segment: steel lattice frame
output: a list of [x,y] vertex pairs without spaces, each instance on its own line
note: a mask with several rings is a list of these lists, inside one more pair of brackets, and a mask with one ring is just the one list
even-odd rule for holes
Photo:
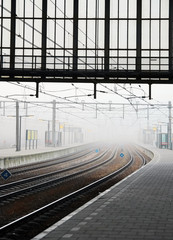
[[96,83],[148,83],[151,91],[151,84],[166,84],[173,83],[173,66],[172,62],[173,48],[173,0],[41,0],[0,0],[0,81],[36,82],[37,86],[37,97],[38,95],[38,84],[41,82],[63,82],[94,83],[94,90],[96,98]]

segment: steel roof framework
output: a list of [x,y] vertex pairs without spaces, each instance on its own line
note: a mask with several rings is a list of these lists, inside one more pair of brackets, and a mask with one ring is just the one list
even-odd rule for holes
[[96,98],[96,83],[118,83],[149,84],[149,95],[151,98],[151,84],[173,84],[173,66],[172,62],[173,48],[173,1],[169,0],[73,0],[44,0],[40,1],[30,0],[0,0],[0,81],[36,82],[37,86],[37,97],[38,95],[38,86],[40,82],[63,82],[94,83],[94,95]]

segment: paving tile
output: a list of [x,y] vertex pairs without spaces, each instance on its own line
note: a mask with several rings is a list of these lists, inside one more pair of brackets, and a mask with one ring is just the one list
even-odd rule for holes
[[155,159],[134,174],[114,186],[97,200],[75,215],[42,238],[45,240],[63,239],[84,240],[95,240],[99,239],[119,240],[123,239],[130,240],[156,240],[166,240],[173,239],[173,189],[172,185],[173,181],[173,151],[167,150],[158,150],[160,157]]

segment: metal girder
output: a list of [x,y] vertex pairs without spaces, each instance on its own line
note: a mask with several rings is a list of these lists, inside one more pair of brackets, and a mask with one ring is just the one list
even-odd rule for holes
[[109,61],[110,55],[109,57],[110,43],[110,0],[105,0],[105,51],[104,49],[105,55],[105,61],[104,68],[107,72],[109,69]]
[[[46,54],[47,38],[47,0],[42,0],[42,7],[43,5],[42,12],[42,42],[41,59],[41,68],[43,72],[46,70]],[[36,96],[38,99],[39,89],[39,83],[37,80],[36,89]],[[42,80],[45,79],[45,75],[43,73],[42,76]]]
[[[155,70],[149,71],[145,70],[141,71],[137,71],[129,70],[130,71],[122,70],[117,71],[109,70],[108,71],[102,70],[97,71],[93,70],[86,70],[88,71],[82,70],[77,70],[75,71],[71,70],[67,71],[61,70],[37,70],[33,71],[29,69],[30,70],[24,70],[20,69],[16,70],[3,70],[5,69],[1,70],[1,77],[0,79],[8,80],[8,78],[11,74],[15,76],[13,80],[15,80],[15,77],[23,77],[27,76],[34,77],[42,77],[44,74],[45,78],[47,77],[81,77],[86,78],[95,77],[98,81],[99,79],[98,78],[108,77],[113,78],[118,78],[116,77],[125,78],[135,78],[136,82],[138,81],[136,78],[145,78],[146,81],[149,78],[160,78],[165,78],[166,81],[167,79],[168,78],[172,78],[173,76],[173,71],[161,70],[163,71],[153,71]],[[88,79],[88,82],[92,82],[93,84],[93,79]]]
[[[142,8],[144,0],[126,1],[122,15],[122,1],[103,0],[104,10],[100,5],[99,0],[88,1],[76,0],[68,1],[66,0],[62,1],[62,9],[63,15],[58,15],[57,10],[57,1],[42,0],[40,6],[42,13],[39,17],[34,14],[36,10],[37,6],[34,1],[30,1],[33,10],[33,14],[25,15],[26,7],[24,3],[23,10],[19,10],[20,1],[14,0],[9,0],[9,10],[4,7],[4,1],[1,1],[1,24],[0,29],[1,33],[0,54],[0,81],[36,82],[36,96],[38,97],[40,82],[63,82],[94,83],[94,97],[96,97],[96,87],[97,83],[118,83],[149,84],[149,91],[151,96],[151,84],[172,84],[173,74],[173,0],[169,0],[169,7],[167,3],[167,11],[169,9],[169,15],[162,16],[162,12],[163,0],[157,1],[159,12],[156,18],[152,14],[152,0],[149,0],[148,17],[142,16],[143,9]],[[156,27],[153,24],[155,20],[157,22],[156,26],[158,33],[158,44],[156,47],[152,42],[152,29]],[[170,43],[162,46],[162,41],[161,34],[165,33],[163,29],[169,21],[169,32],[166,28],[166,40]],[[144,38],[145,31],[143,26],[148,24],[148,38]],[[26,29],[31,29],[32,37],[28,41]],[[66,10],[70,5],[72,10],[69,17]],[[5,36],[9,36],[10,43],[4,43]],[[149,42],[147,46],[143,46],[143,39]],[[134,39],[129,33],[132,29],[134,33]],[[152,58],[157,58],[158,64],[154,63]],[[40,43],[37,43],[37,36],[40,36]],[[125,38],[125,45],[120,44]],[[41,27],[36,28],[37,21]],[[134,40],[135,44],[130,41],[131,37]],[[136,11],[133,15],[132,6]],[[80,14],[81,8],[85,10]],[[20,24],[24,29],[19,29]],[[124,29],[125,35],[121,35]],[[50,11],[51,7],[55,8]],[[111,33],[115,30],[115,34]]]
[[[142,27],[141,29],[142,23],[141,19],[142,17],[142,0],[137,0],[137,33],[136,37],[137,37],[136,41],[137,51],[136,66],[136,70],[139,71],[141,71],[141,41],[142,29],[141,31]],[[140,80],[139,78],[138,80]]]
[[169,0],[169,70],[172,71],[173,69],[173,1],[171,0]]
[[74,0],[74,14],[73,29],[73,70],[75,71],[77,70],[78,62],[78,0]]
[[11,32],[10,39],[11,37],[10,44],[10,70],[13,70],[15,66],[15,40],[16,24],[16,0],[11,0]]

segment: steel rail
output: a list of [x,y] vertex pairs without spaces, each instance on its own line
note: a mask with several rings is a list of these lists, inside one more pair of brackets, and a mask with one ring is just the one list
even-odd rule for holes
[[[76,159],[77,158],[83,157],[91,153],[94,149],[94,147],[92,150],[88,151],[88,149],[86,149],[82,151],[75,153],[70,154],[63,156],[55,158],[49,160],[49,162],[47,161],[40,161],[38,164],[38,162],[31,165],[32,164],[27,164],[26,166],[16,167],[12,168],[12,172],[11,170],[9,171],[13,174],[16,174],[23,173],[23,172],[35,170],[51,166],[59,164]],[[17,169],[15,168],[20,169],[20,170],[13,172],[13,169]],[[61,159],[65,159],[60,161],[57,161]],[[32,166],[31,167],[31,168],[28,167]],[[23,171],[22,169],[23,167]]]
[[1,227],[0,228],[0,236],[5,233],[27,222],[32,220],[37,217],[54,208],[58,205],[59,205],[81,194],[85,193],[85,192],[94,188],[116,176],[121,173],[125,170],[130,166],[131,166],[134,160],[131,154],[130,155],[130,161],[125,165],[119,169],[108,175],[102,178],[91,183],[86,186],[67,195],[48,204],[18,219]]
[[[45,178],[46,177],[51,177],[58,174],[63,173],[67,171],[73,170],[77,168],[85,166],[89,164],[93,163],[103,157],[109,150],[109,149],[105,151],[102,154],[87,162],[83,163],[61,170],[39,176],[34,177],[22,180],[20,180],[16,182],[7,184],[5,187],[7,187],[7,185],[11,187],[13,187],[19,184],[28,184],[32,182],[30,181],[37,181],[43,179],[44,179],[44,182],[38,183],[34,185],[20,189],[16,191],[11,192],[0,196],[0,201],[3,201],[19,195],[19,194],[23,194],[29,192],[42,188],[53,185],[68,179],[68,178],[77,177],[75,176],[88,172],[86,171],[90,171],[93,169],[102,165],[111,160],[113,156],[105,161],[94,166],[81,171],[79,171],[73,174],[66,175],[66,176],[47,181]],[[1,190],[3,190],[3,187],[0,187]],[[114,154],[115,156],[115,151]]]

